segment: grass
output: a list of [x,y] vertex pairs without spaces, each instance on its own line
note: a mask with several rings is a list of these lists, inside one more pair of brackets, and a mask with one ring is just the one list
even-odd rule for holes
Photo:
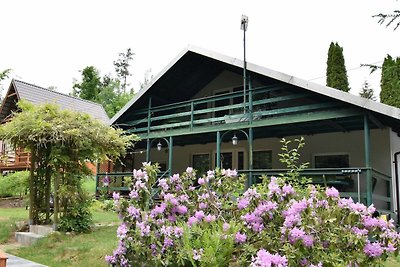
[[70,266],[107,266],[104,260],[105,255],[110,254],[117,247],[116,226],[104,227],[98,228],[91,232],[86,234],[73,235],[69,235],[61,233],[56,233],[52,234],[47,237],[40,240],[35,244],[31,246],[8,251],[11,254],[24,258],[49,266],[65,267]]
[[11,235],[15,230],[16,229],[15,222],[20,221],[27,220],[28,216],[28,211],[24,208],[0,208],[0,244],[3,243],[7,242]]

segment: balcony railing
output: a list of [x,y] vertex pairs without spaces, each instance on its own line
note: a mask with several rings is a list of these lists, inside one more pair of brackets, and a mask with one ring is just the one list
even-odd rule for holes
[[[301,177],[312,178],[312,183],[322,186],[332,186],[338,189],[341,197],[350,197],[355,201],[367,204],[368,195],[370,196],[375,206],[381,213],[388,214],[393,214],[392,183],[392,177],[372,168],[359,167],[361,168],[308,168],[300,173]],[[98,193],[102,191],[108,192],[119,191],[128,194],[130,189],[124,182],[124,177],[132,177],[132,172],[126,172],[122,173],[98,173],[97,176],[96,190]],[[238,174],[245,174],[249,177],[252,177],[252,183],[260,182],[259,178],[263,175],[272,176],[279,176],[286,173],[288,169],[259,169],[257,170],[241,170]],[[102,185],[102,180],[106,175],[111,179],[111,183],[106,187]],[[368,172],[372,172],[371,187],[371,192],[368,191]],[[167,172],[162,175],[167,175]]]
[[144,109],[135,110],[135,119],[124,123],[132,127],[127,131],[138,134],[169,130],[182,129],[194,130],[194,128],[214,126],[236,122],[248,123],[265,118],[271,118],[293,113],[301,113],[313,111],[319,111],[340,105],[338,102],[321,102],[321,100],[314,102],[310,101],[311,93],[304,92],[292,92],[286,87],[278,85],[263,87],[253,89],[246,93],[246,98],[248,101],[244,107],[243,101],[243,91],[223,94],[160,106],[144,108]]

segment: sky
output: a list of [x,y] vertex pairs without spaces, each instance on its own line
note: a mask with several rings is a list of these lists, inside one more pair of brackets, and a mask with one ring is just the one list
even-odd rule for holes
[[[2,0],[0,12],[0,71],[11,68],[11,77],[43,87],[55,86],[60,93],[71,93],[74,79],[80,80],[80,71],[87,66],[95,66],[102,75],[114,73],[113,61],[117,60],[119,53],[131,48],[134,54],[130,70],[133,75],[127,80],[137,92],[148,70],[155,76],[185,48],[190,44],[243,60],[243,32],[240,28],[241,15],[245,14],[250,18],[246,35],[246,57],[249,62],[307,80],[325,85],[326,62],[329,45],[333,40],[343,47],[346,68],[352,93],[357,95],[366,79],[375,92],[379,93],[380,71],[370,74],[370,70],[359,64],[381,64],[386,55],[400,56],[400,29],[395,31],[377,23],[378,19],[371,16],[380,13],[387,13],[400,8],[400,0],[295,0],[265,1],[209,0],[196,1],[160,0],[147,1],[125,0],[85,0],[56,1],[52,0]],[[2,86],[7,89],[11,80],[5,80]]]

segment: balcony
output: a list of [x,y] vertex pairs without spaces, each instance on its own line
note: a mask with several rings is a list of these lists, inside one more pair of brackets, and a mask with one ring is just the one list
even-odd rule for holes
[[1,151],[0,154],[0,171],[4,172],[5,171],[10,171],[25,170],[30,168],[30,153],[21,148],[19,148],[15,150],[9,150]]

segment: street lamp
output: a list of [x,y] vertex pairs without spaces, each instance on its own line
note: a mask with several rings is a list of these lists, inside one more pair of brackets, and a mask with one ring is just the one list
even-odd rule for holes
[[243,42],[244,54],[243,73],[243,100],[244,114],[246,114],[246,70],[247,66],[246,59],[246,33],[248,25],[248,18],[246,15],[242,15],[241,20],[241,30],[243,30]]

